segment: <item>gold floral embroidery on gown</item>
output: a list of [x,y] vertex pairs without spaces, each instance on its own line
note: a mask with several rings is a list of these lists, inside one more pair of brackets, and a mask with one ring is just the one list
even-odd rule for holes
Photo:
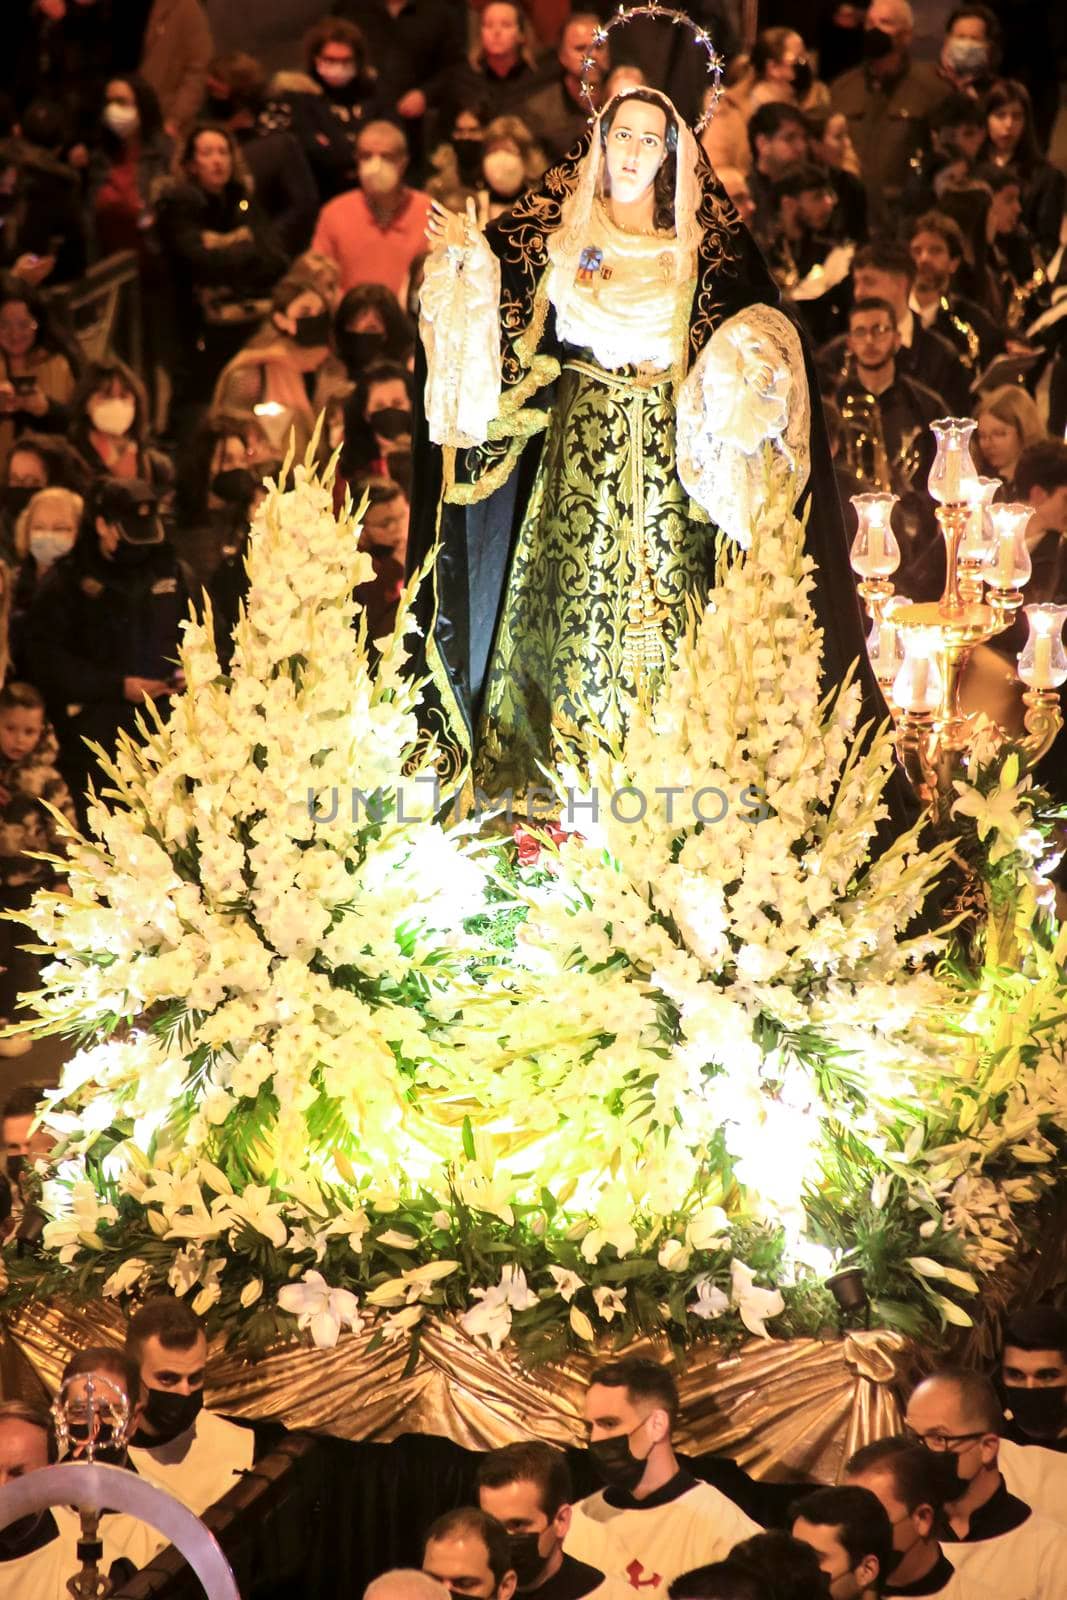
[[622,730],[624,699],[639,683],[662,675],[686,618],[687,599],[704,600],[714,565],[715,529],[682,487],[676,471],[675,401],[693,292],[692,277],[676,283],[673,238],[623,234],[598,206],[586,263],[570,282],[549,270],[547,287],[564,337],[588,337],[589,345],[564,344],[555,402],[534,485],[515,544],[502,614],[487,674],[474,777],[485,794],[498,798],[540,783],[539,763],[558,765],[560,736],[591,717],[612,736]]

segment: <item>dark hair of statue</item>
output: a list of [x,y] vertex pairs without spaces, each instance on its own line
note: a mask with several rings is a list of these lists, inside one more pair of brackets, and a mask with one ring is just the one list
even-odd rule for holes
[[602,183],[605,196],[609,193],[609,179],[606,169],[606,142],[616,114],[624,102],[639,102],[657,107],[664,112],[666,123],[664,138],[666,153],[653,181],[654,209],[654,226],[661,231],[674,231],[676,225],[674,207],[677,171],[678,126],[674,116],[658,95],[645,89],[635,88],[617,96],[606,108],[600,123],[601,150],[605,160]]

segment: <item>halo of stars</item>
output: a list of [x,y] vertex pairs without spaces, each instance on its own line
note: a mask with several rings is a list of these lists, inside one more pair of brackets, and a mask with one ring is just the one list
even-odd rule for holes
[[[706,52],[706,72],[712,80],[712,91],[702,115],[693,128],[698,137],[707,126],[714,114],[723,92],[723,78],[725,63],[716,50],[708,33],[683,12],[653,4],[630,6],[620,5],[618,12],[599,26],[592,39],[592,46],[598,48],[606,44],[612,30],[640,17],[669,21],[673,26],[684,26],[690,30],[696,43]],[[590,122],[596,112],[588,76],[597,63],[591,54],[583,58],[580,82],[582,97],[590,111]]]

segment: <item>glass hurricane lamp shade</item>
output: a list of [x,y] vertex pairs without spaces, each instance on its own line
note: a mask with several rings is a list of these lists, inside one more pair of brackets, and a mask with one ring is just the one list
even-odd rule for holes
[[959,552],[960,561],[974,565],[986,565],[993,560],[996,549],[989,509],[1002,481],[998,478],[979,476],[973,492],[968,498],[971,512]]
[[867,638],[867,649],[872,668],[879,683],[886,687],[893,683],[904,660],[903,630],[894,619],[894,614],[908,605],[907,598],[898,595],[890,598],[885,604],[880,619],[875,621]]
[[902,630],[904,658],[893,684],[893,697],[896,704],[907,714],[933,716],[940,709],[944,694],[944,677],[939,659],[940,635],[934,629],[915,628]]
[[993,556],[985,572],[985,580],[993,588],[1004,591],[1020,589],[1032,575],[1032,562],[1025,538],[1027,527],[1033,514],[1032,506],[1020,503],[990,505],[988,513],[993,533]]
[[945,505],[957,505],[972,500],[979,476],[970,452],[970,441],[977,425],[974,420],[963,418],[944,418],[931,423],[931,430],[936,440],[936,454],[928,479],[928,488],[933,500]]
[[1031,688],[1039,690],[1055,690],[1067,681],[1067,655],[1064,648],[1063,630],[1067,617],[1067,605],[1035,604],[1023,607],[1029,628],[1027,641],[1018,658],[1018,677]]
[[863,579],[885,579],[897,570],[900,562],[900,549],[891,527],[891,516],[899,496],[889,493],[863,493],[851,497],[851,502],[856,511],[858,526],[850,551],[850,559],[853,570]]

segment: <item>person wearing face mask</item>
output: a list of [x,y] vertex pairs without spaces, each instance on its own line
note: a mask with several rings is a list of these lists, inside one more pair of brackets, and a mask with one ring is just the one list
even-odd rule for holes
[[504,1528],[496,1519],[473,1507],[462,1507],[437,1518],[425,1535],[422,1571],[445,1586],[454,1600],[512,1600],[518,1579],[511,1563],[510,1541]]
[[148,403],[143,384],[131,368],[115,357],[89,364],[70,403],[73,418],[68,438],[92,473],[102,473],[115,478],[146,480],[164,497],[173,487],[174,472],[169,458],[150,444],[147,425]]
[[407,147],[403,132],[393,122],[372,121],[360,130],[356,147],[359,187],[339,196],[321,209],[311,248],[335,261],[339,268],[343,293],[360,283],[381,282],[400,298],[415,259],[424,253],[426,229],[432,205],[428,194],[406,186],[404,178],[408,163]]
[[[265,90],[259,120],[261,132],[287,134],[297,142],[309,168],[316,193],[316,208],[349,188],[355,180],[355,146],[361,126],[381,113],[376,83],[360,28],[350,21],[334,16],[324,18],[312,27],[302,40],[303,70],[278,72]],[[214,114],[224,117],[228,114],[219,103]]]
[[[0,1589],[6,1600],[59,1600],[65,1593],[66,1580],[75,1569],[52,1510],[30,1513],[0,1531]],[[57,1457],[54,1431],[47,1410],[20,1400],[0,1401],[0,1488],[54,1463]]]
[[401,307],[395,295],[382,284],[358,285],[343,296],[337,307],[334,320],[334,345],[344,365],[348,380],[355,384],[369,367],[383,360],[408,368],[412,362],[415,339],[415,323]]
[[500,116],[485,128],[480,178],[475,187],[478,222],[481,228],[515,204],[529,186],[543,176],[547,166],[547,159],[520,118],[512,116]]
[[989,6],[979,3],[958,5],[950,13],[947,19],[938,62],[939,71],[949,89],[979,97],[987,89],[999,63],[1001,52],[1001,29],[995,13]]
[[906,1414],[906,1435],[929,1453],[941,1478],[946,1514],[940,1537],[946,1557],[960,1573],[998,1594],[1021,1600],[1062,1600],[1067,1566],[1067,1527],[1035,1512],[1031,1506],[1009,1490],[999,1462],[1003,1413],[992,1382],[971,1370],[943,1368],[920,1383],[909,1398]]
[[885,1572],[884,1596],[938,1597],[942,1600],[994,1600],[992,1595],[968,1575],[957,1572],[943,1553],[936,1533],[944,1508],[942,1476],[928,1451],[900,1436],[879,1439],[855,1452],[846,1465],[847,1483],[872,1492],[884,1508],[892,1528],[893,1557]]
[[873,222],[878,226],[890,225],[892,208],[908,176],[910,163],[926,142],[929,118],[947,90],[934,65],[914,61],[909,53],[915,22],[909,0],[871,0],[864,23],[864,63],[842,74],[830,86],[831,109],[846,115],[869,198]]
[[87,202],[96,253],[99,258],[124,250],[136,251],[145,270],[153,264],[154,197],[168,175],[173,151],[172,142],[163,130],[162,115],[154,90],[136,74],[110,79],[106,86],[98,129],[91,143],[87,179]]
[[19,675],[25,675],[26,620],[35,594],[46,573],[74,547],[84,509],[83,497],[59,486],[41,490],[34,494],[16,523],[15,544],[17,567],[10,609],[9,635],[10,655]]
[[748,94],[748,107],[750,112],[761,105],[773,102],[782,102],[797,106],[806,112],[824,108],[829,105],[829,90],[816,76],[802,35],[789,27],[771,27],[761,31],[752,50],[751,63],[756,78]]
[[[62,1411],[69,1437],[65,1460],[84,1460],[92,1458],[101,1464],[136,1472],[127,1443],[136,1426],[139,1412],[138,1376],[136,1365],[114,1346],[90,1346],[75,1353],[65,1366],[52,1410],[58,1426]],[[101,1514],[98,1535],[104,1550],[99,1564],[117,1589],[140,1568],[147,1566],[166,1545],[166,1537],[156,1529],[125,1512],[105,1509]],[[76,1544],[82,1533],[78,1512],[66,1506],[54,1509],[60,1537],[67,1547],[70,1573],[77,1569]],[[128,1427],[121,1429],[121,1411],[126,1410]]]
[[[1006,1413],[998,1459],[1009,1489],[1041,1513],[1062,1520],[1067,1519],[1067,1315],[1051,1306],[1037,1305],[1016,1311],[1005,1326],[996,1386]],[[1067,446],[1051,441],[1037,448],[1067,456]],[[1067,500],[1067,481],[1056,491],[1061,507]],[[1067,480],[1067,463],[1060,459],[1058,477]],[[1040,491],[1044,504],[1051,498]],[[1062,529],[1063,516],[1055,519]]]
[[563,1542],[571,1522],[573,1490],[565,1454],[540,1441],[528,1441],[493,1450],[480,1460],[477,1477],[479,1507],[503,1525],[509,1538],[509,1562],[516,1575],[518,1593],[539,1600],[582,1600],[593,1594],[600,1600],[622,1600],[629,1586],[563,1552]]
[[94,754],[87,749],[84,738],[95,740],[110,755],[120,731],[136,734],[136,713],[150,697],[165,716],[168,697],[181,682],[175,668],[181,627],[198,586],[164,535],[157,493],[145,481],[107,479],[96,482],[74,549],[54,565],[37,590],[26,623],[26,657],[32,681],[41,688],[60,746],[60,768],[70,787],[80,819],[84,821],[85,789],[91,777],[99,787],[103,778]]
[[481,177],[487,113],[481,105],[460,106],[455,114],[450,134],[433,152],[430,158],[430,172],[425,186],[427,194],[453,210],[462,210],[469,195],[474,193]]
[[814,1549],[826,1579],[830,1600],[876,1600],[884,1591],[885,1578],[893,1563],[893,1532],[887,1514],[877,1497],[866,1488],[846,1486],[818,1489],[797,1502],[792,1511],[792,1536]]
[[726,1557],[736,1543],[761,1529],[725,1494],[681,1468],[672,1446],[672,1432],[678,1417],[678,1390],[669,1372],[653,1360],[632,1357],[594,1369],[584,1400],[591,1461],[606,1487],[575,1505],[564,1548],[569,1555],[637,1588],[664,1591],[678,1574]]
[[410,488],[412,470],[413,380],[408,370],[390,362],[378,362],[367,368],[344,404],[344,440],[340,463],[341,474],[350,485],[358,484],[373,476],[388,478],[408,492]]
[[130,1461],[141,1476],[170,1492],[199,1515],[235,1485],[238,1475],[253,1467],[254,1433],[204,1409],[204,1386],[208,1355],[207,1338],[201,1321],[184,1301],[165,1294],[148,1300],[128,1322],[125,1353],[140,1373],[141,1397],[138,1424],[130,1448]]
[[246,346],[229,362],[218,377],[211,403],[211,413],[251,418],[264,405],[282,406],[287,414],[286,429],[293,428],[298,456],[303,454],[312,435],[318,412],[345,376],[343,365],[331,350],[332,318],[321,293],[310,281],[293,274],[282,279],[272,292],[270,318]]

